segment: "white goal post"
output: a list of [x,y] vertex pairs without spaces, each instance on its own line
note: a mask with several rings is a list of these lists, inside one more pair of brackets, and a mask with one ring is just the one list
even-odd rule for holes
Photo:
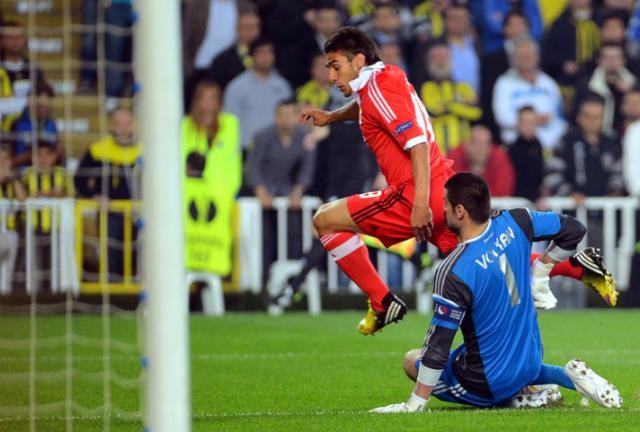
[[143,276],[147,305],[145,324],[145,429],[151,432],[170,431],[191,431],[191,420],[188,315],[188,298],[185,288],[185,277],[183,251],[182,192],[180,157],[180,125],[182,114],[182,91],[180,17],[180,1],[174,0],[159,3],[157,0],[139,0],[135,3],[139,18],[135,26],[135,72],[141,89],[140,124],[141,136],[144,147],[143,201],[144,217]]

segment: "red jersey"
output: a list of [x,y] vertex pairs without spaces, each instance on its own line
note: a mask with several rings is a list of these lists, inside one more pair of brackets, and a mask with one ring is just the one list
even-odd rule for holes
[[360,108],[360,126],[364,140],[374,155],[382,172],[390,186],[394,186],[413,181],[412,167],[409,149],[414,146],[426,142],[429,147],[431,177],[435,177],[449,168],[453,163],[443,157],[436,142],[432,127],[426,109],[402,70],[395,66],[379,62],[361,69],[358,79],[353,80],[350,84],[357,97]]

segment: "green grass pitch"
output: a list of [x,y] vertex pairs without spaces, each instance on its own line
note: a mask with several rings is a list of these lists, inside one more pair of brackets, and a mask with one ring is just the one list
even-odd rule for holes
[[[354,330],[360,313],[325,313],[316,318],[299,312],[273,318],[263,314],[233,313],[219,319],[195,315],[191,317],[191,374],[193,431],[375,431],[379,430],[408,431],[446,430],[455,431],[640,431],[640,310],[590,310],[574,312],[553,311],[540,314],[546,362],[563,365],[570,358],[580,356],[598,372],[616,384],[624,398],[624,409],[606,410],[596,406],[582,407],[577,393],[564,389],[565,406],[545,409],[514,410],[510,409],[481,410],[449,404],[432,399],[429,404],[430,411],[421,414],[377,415],[366,413],[369,408],[405,400],[413,386],[402,374],[401,361],[406,350],[420,346],[430,318],[412,312],[401,324],[393,325],[374,337],[363,337]],[[0,432],[29,430],[29,418],[8,413],[3,407],[29,405],[28,382],[9,378],[6,373],[29,372],[29,350],[3,347],[0,352]],[[103,384],[78,377],[73,386],[73,399],[86,409],[102,405]],[[74,345],[74,369],[98,373],[102,367],[101,348]],[[65,368],[64,347],[43,347],[38,350],[37,369],[43,372],[54,372]],[[112,369],[122,377],[135,377],[140,370],[139,357],[134,353],[125,353],[114,349],[112,353]],[[6,317],[0,317],[0,339],[19,338],[29,335],[29,317]],[[112,385],[111,401],[117,410],[134,411],[139,409],[139,390],[124,390]],[[43,404],[64,400],[64,381],[37,382],[37,402]],[[114,338],[135,344],[137,324],[136,319],[112,317],[111,332]],[[74,315],[74,334],[99,338],[101,331],[100,317]],[[103,416],[98,409],[95,413],[74,413],[73,426],[76,431],[103,430]],[[38,334],[42,336],[63,335],[65,326],[64,316],[38,318]],[[36,425],[38,431],[65,430],[64,410],[59,414],[37,414]],[[138,419],[111,419],[110,426],[112,431],[140,431],[143,423]]]

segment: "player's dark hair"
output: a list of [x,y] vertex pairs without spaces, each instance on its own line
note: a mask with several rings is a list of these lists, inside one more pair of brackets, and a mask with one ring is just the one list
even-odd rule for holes
[[447,197],[452,206],[462,205],[468,213],[472,220],[477,223],[481,223],[485,222],[489,219],[491,210],[491,198],[488,186],[485,180],[481,177],[471,173],[465,172],[456,174],[445,183],[445,187],[447,191]]
[[370,65],[380,61],[377,47],[374,41],[365,33],[356,27],[349,26],[342,28],[328,38],[324,46],[325,55],[332,52],[342,52],[350,61],[357,54],[362,54],[365,58],[365,64]]

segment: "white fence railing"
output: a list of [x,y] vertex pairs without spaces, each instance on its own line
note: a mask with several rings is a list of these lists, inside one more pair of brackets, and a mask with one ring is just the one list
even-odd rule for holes
[[[580,246],[583,247],[589,244],[589,230],[601,230],[602,246],[605,263],[617,279],[619,291],[628,289],[631,270],[631,261],[636,241],[636,212],[639,208],[638,199],[627,197],[603,197],[587,198],[583,206],[577,207],[573,199],[566,197],[554,197],[547,200],[548,207],[557,212],[574,212],[575,216],[587,227],[588,233]],[[240,219],[240,246],[239,251],[241,271],[240,289],[259,293],[262,289],[262,210],[259,202],[256,198],[246,197],[239,199]],[[403,292],[415,292],[418,297],[418,309],[425,312],[430,310],[430,293],[416,283],[416,271],[411,263],[404,261],[401,265],[400,276]],[[288,199],[283,197],[274,199],[274,208],[277,213],[277,231],[278,245],[277,262],[287,261]],[[302,247],[304,252],[310,247],[312,240],[312,214],[323,203],[316,197],[304,197],[302,204]],[[319,290],[320,286],[317,272],[312,272],[306,280],[306,287],[309,298],[309,309],[311,313],[317,313],[321,310]],[[389,282],[390,272],[390,264],[398,257],[381,249],[377,254],[377,268],[383,280]],[[532,203],[526,199],[514,197],[493,198],[493,208],[533,207]],[[337,265],[328,258],[327,289],[330,293],[339,292],[339,281]],[[602,215],[598,226],[590,226],[588,212],[598,212]],[[428,250],[433,256],[437,256],[437,251],[433,245],[429,245]],[[361,292],[358,288],[349,283],[348,291],[353,292]]]
[[[22,226],[19,236],[23,236],[24,246],[19,248],[17,242],[9,241],[6,246],[7,252],[0,266],[0,271],[3,275],[0,279],[0,294],[8,294],[11,290],[11,277],[15,259],[23,259],[24,264],[24,278],[25,290],[29,295],[35,288],[41,274],[47,274],[47,278],[50,282],[50,292],[56,293],[71,289],[75,293],[79,293],[79,282],[78,271],[74,253],[75,230],[74,211],[74,199],[61,199],[38,198],[23,201],[0,199],[0,227],[4,237],[17,239],[17,233],[7,226],[10,219],[16,221],[17,226]],[[42,269],[36,268],[35,259],[38,241],[47,236],[47,243],[45,247],[50,248],[50,267]],[[45,234],[36,234],[34,216],[34,212],[47,210],[50,217],[50,231]],[[21,257],[15,255],[19,253],[25,254]]]
[[[626,197],[607,197],[587,198],[584,205],[577,208],[572,198],[554,197],[547,200],[550,209],[561,212],[574,212],[576,216],[588,229],[588,233],[581,246],[589,244],[589,236],[596,234],[601,239],[605,263],[617,279],[619,288],[622,292],[628,288],[632,257],[634,253],[636,240],[636,212],[639,207],[638,199]],[[78,267],[74,254],[75,236],[74,199],[43,199],[28,199],[24,202],[0,199],[0,230],[7,232],[8,215],[21,213],[25,227],[31,227],[34,211],[48,209],[51,215],[51,229],[48,234],[51,248],[51,266],[50,271],[51,291],[55,293],[70,289],[77,293],[79,289]],[[239,289],[258,293],[263,289],[262,272],[262,209],[257,198],[245,198],[238,199],[240,214],[239,264],[240,268]],[[404,291],[423,295],[425,290],[416,288],[416,270],[410,262],[402,261],[398,270],[398,257],[383,250],[377,252],[377,266],[383,280],[388,282],[393,275]],[[287,261],[288,213],[288,200],[282,196],[274,200],[274,208],[277,214],[277,230],[276,235],[278,239],[277,262]],[[312,214],[322,203],[320,199],[313,197],[304,197],[300,214],[302,233],[301,239],[303,252],[309,249],[313,241]],[[34,229],[23,229],[24,247],[19,250],[24,254],[26,291],[31,292],[37,271],[34,267],[33,257],[37,241]],[[320,278],[317,271],[312,271],[306,281],[310,311],[316,313],[320,311]],[[328,268],[326,280],[327,292],[334,293],[345,289],[351,292],[361,292],[358,288],[349,283],[346,287],[340,287],[339,271],[332,260],[328,258]],[[495,208],[532,207],[531,203],[523,198],[494,198],[493,204]],[[0,266],[0,295],[11,291],[10,283],[6,283],[6,274],[11,271],[9,263],[5,260]],[[598,212],[601,216],[597,226],[590,226],[589,212]],[[428,306],[428,299],[420,297],[418,303]],[[437,251],[429,244],[429,251],[436,257]]]

